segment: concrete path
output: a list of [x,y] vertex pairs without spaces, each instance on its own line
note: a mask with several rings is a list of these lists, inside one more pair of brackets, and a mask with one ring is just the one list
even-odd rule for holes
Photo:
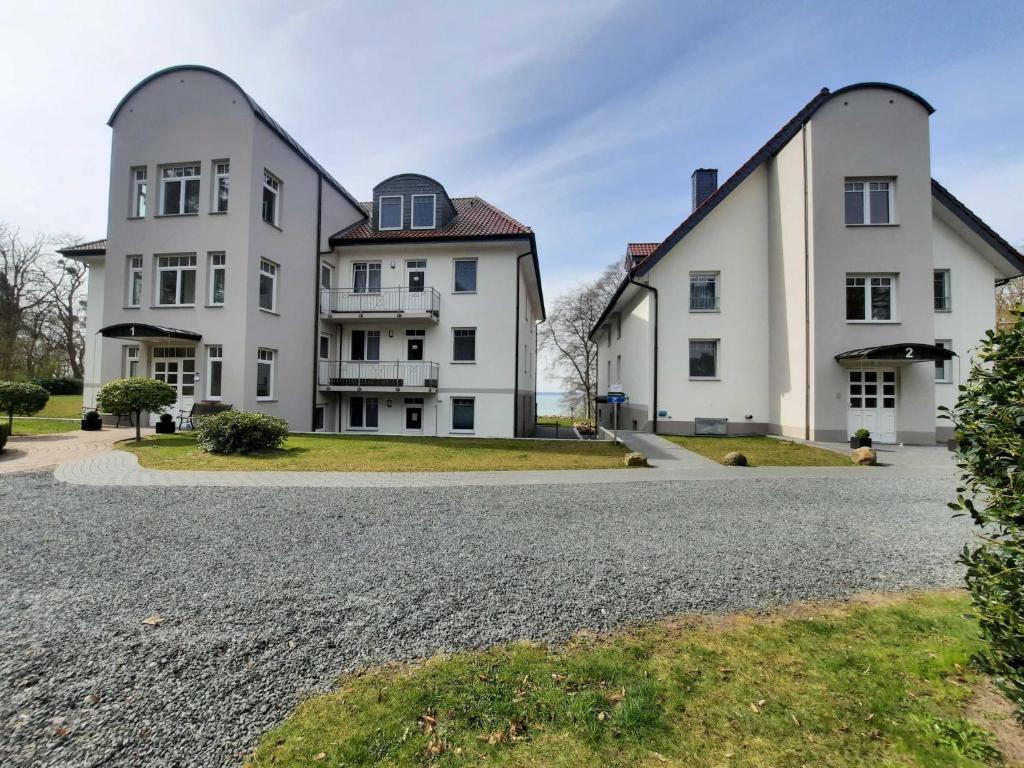
[[658,468],[641,469],[433,472],[399,472],[193,471],[154,470],[140,467],[134,454],[117,450],[98,453],[62,464],[53,472],[57,481],[86,486],[165,486],[335,488],[392,488],[489,486],[593,485],[703,479],[741,480],[783,478],[829,478],[868,479],[888,482],[896,478],[926,478],[949,479],[955,475],[950,467],[936,464],[929,466],[837,467],[725,467],[698,456],[675,459],[660,459]]
[[[134,437],[134,428],[105,428],[99,431],[77,431],[45,435],[15,436],[9,438],[5,449],[0,455],[0,474],[48,469],[68,461],[81,460],[111,449],[116,442]],[[143,434],[148,434],[153,430],[143,429]]]
[[653,467],[665,470],[705,470],[722,468],[718,463],[696,453],[685,449],[653,433],[627,431],[619,430],[615,435],[632,451],[645,454]]

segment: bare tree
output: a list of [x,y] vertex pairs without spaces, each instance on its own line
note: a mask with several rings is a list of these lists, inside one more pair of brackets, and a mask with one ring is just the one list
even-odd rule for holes
[[547,320],[539,330],[539,346],[548,352],[551,358],[549,368],[559,378],[566,393],[567,403],[574,413],[580,412],[588,421],[594,418],[594,404],[597,393],[597,345],[588,339],[590,332],[626,274],[621,262],[609,266],[596,280],[578,285],[557,298],[549,312]]
[[33,334],[42,331],[39,316],[51,296],[51,289],[45,275],[46,239],[40,236],[30,240],[23,239],[19,231],[0,223],[0,379],[9,379],[25,368],[25,362],[32,360],[36,347],[36,338]]
[[51,287],[51,298],[48,308],[48,333],[51,349],[59,353],[65,360],[68,371],[72,377],[80,379],[84,377],[84,293],[88,272],[83,264],[61,258],[45,276]]
[[1024,277],[1017,277],[997,288],[996,296],[997,322],[997,328],[1002,329],[1013,327],[1016,323],[1016,318],[1011,314],[1012,310],[1024,308]]

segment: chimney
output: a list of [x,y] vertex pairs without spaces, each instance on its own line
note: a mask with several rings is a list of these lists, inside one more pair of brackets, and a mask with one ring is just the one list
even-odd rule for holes
[[699,168],[693,172],[691,177],[692,187],[692,207],[695,211],[717,188],[717,169]]

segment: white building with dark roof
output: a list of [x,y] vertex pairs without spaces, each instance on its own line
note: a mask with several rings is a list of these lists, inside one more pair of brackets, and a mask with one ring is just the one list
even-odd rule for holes
[[92,406],[97,388],[111,379],[136,375],[165,380],[179,392],[174,411],[190,411],[195,403],[217,403],[281,416],[296,430],[495,436],[529,435],[535,420],[536,326],[545,316],[534,232],[480,198],[450,198],[441,184],[419,174],[400,174],[376,186],[372,202],[360,203],[230,78],[208,67],[180,66],[158,72],[129,91],[108,121],[113,131],[107,239],[64,251],[89,265],[85,402]]
[[937,406],[952,404],[970,365],[972,349],[995,323],[995,285],[1024,272],[1024,257],[930,176],[929,119],[934,109],[917,94],[886,83],[864,83],[817,95],[720,187],[714,169],[698,169],[692,176],[693,212],[660,243],[633,243],[627,247],[627,275],[590,334],[599,347],[599,415],[605,426],[613,426],[617,408],[607,403],[607,392],[624,392],[629,400],[617,409],[618,427],[670,434],[767,433],[824,441],[842,441],[865,427],[877,442],[931,444],[950,435],[948,423],[938,419]]

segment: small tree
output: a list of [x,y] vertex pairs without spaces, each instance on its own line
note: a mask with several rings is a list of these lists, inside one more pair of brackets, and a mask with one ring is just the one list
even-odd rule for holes
[[35,384],[19,382],[0,382],[0,411],[8,415],[8,434],[13,433],[13,418],[15,414],[22,415],[30,415],[44,408],[49,398],[49,394],[46,389]]
[[988,332],[952,412],[943,409],[954,425],[958,442],[958,465],[963,472],[956,502],[949,507],[967,513],[981,529],[979,546],[965,546],[960,560],[967,568],[966,578],[986,646],[974,657],[979,667],[987,673],[1016,705],[1018,717],[1024,717],[1024,306],[1013,310],[1014,324],[999,331]]
[[98,390],[96,397],[98,408],[111,413],[134,413],[137,441],[141,441],[141,412],[156,412],[174,404],[177,399],[176,390],[166,383],[151,379],[139,378],[129,378],[110,381]]

